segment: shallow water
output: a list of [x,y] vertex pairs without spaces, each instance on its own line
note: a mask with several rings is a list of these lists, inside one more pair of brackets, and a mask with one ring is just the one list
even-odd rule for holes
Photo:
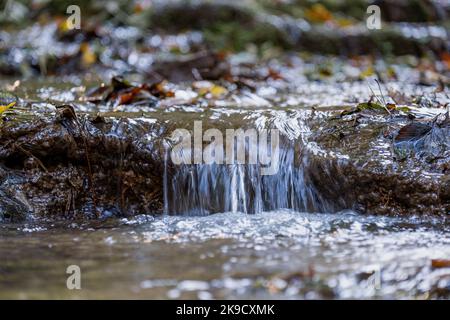
[[[290,206],[299,210],[316,209],[307,206],[309,193],[298,172],[292,171],[293,155],[283,158],[284,164],[281,174],[292,189],[269,179],[265,183],[252,187],[264,195],[251,202],[245,188],[237,188],[245,197],[236,196],[238,206],[214,203],[208,182],[201,188],[193,188],[192,197],[181,196],[192,168],[185,166],[174,179],[164,183],[173,186],[165,200],[167,212],[183,214],[179,216],[159,216],[143,215],[132,218],[85,222],[29,222],[25,224],[0,224],[0,298],[172,298],[225,298],[308,298],[450,298],[450,268],[432,268],[432,259],[450,259],[449,218],[382,217],[359,215],[352,212],[325,214],[280,210],[253,214],[237,213],[219,213],[211,215],[208,206],[201,206],[201,200],[206,199],[220,210],[238,210],[252,212]],[[118,110],[129,114],[117,113],[117,117],[123,116],[140,121],[177,122],[182,127],[192,128],[194,120],[211,120],[219,125],[233,127],[250,122],[263,127],[271,119],[288,139],[298,139],[307,132],[294,119],[300,119],[314,106],[323,112],[368,100],[372,92],[366,82],[336,83],[311,82],[299,76],[295,67],[284,75],[293,88],[275,83],[258,89],[257,95],[244,92],[233,94],[227,99],[214,101],[210,104],[191,104],[192,88],[181,85],[174,88],[176,98],[163,100],[160,106],[127,106]],[[92,84],[78,79],[68,78],[61,82],[26,82],[19,86],[16,93],[22,98],[24,107],[37,112],[54,112],[53,104],[74,103],[77,112],[112,111],[109,105],[92,106],[81,99]],[[434,105],[448,101],[447,92],[436,92],[434,87],[416,86],[416,70],[399,72],[399,81],[386,84],[386,88],[406,92],[408,97],[422,95]],[[81,269],[81,290],[67,290],[66,285],[66,267],[77,264]],[[418,117],[431,117],[444,109],[414,108]],[[214,176],[221,178],[224,186],[233,186],[233,175],[225,174],[226,168]],[[211,178],[208,170],[198,167],[199,177]],[[204,216],[185,216],[192,210]]]
[[[262,179],[252,168],[189,166],[180,167],[174,176],[169,175],[166,152],[164,160],[164,211],[178,216],[157,216],[145,215],[121,219],[115,218],[86,222],[60,221],[29,221],[25,224],[0,223],[0,298],[227,298],[450,298],[450,268],[433,268],[432,259],[450,259],[449,217],[382,217],[361,215],[348,211],[331,214],[305,213],[300,211],[331,212],[334,205],[325,205],[304,179],[301,166],[296,168],[294,148],[282,149],[280,174]],[[9,114],[10,119],[55,112],[55,105],[71,103],[78,114],[102,112],[106,117],[125,118],[136,126],[156,122],[191,128],[195,119],[226,128],[253,124],[258,129],[274,124],[291,142],[302,139],[309,129],[300,125],[303,115],[314,113],[318,118],[330,111],[377,99],[409,106],[417,118],[430,118],[443,111],[449,100],[448,90],[441,82],[448,81],[448,61],[442,57],[428,66],[424,61],[410,57],[383,60],[359,57],[344,59],[295,53],[277,57],[275,48],[264,49],[268,54],[261,63],[253,49],[229,56],[230,70],[240,81],[218,81],[226,93],[216,97],[209,91],[208,98],[192,83],[167,83],[167,90],[174,94],[157,101],[153,98],[129,105],[117,105],[105,97],[100,104],[88,102],[89,91],[102,83],[109,84],[113,75],[125,74],[127,79],[141,83],[148,82],[147,71],[158,65],[162,57],[173,58],[202,50],[206,37],[199,31],[171,34],[169,29],[161,34],[141,30],[122,22],[96,23],[103,26],[92,35],[87,32],[74,39],[64,33],[52,18],[49,24],[35,23],[34,17],[23,31],[16,26],[0,31],[1,47],[0,67],[21,78],[0,78],[0,89],[14,92],[20,99],[20,112]],[[448,45],[448,32],[436,17],[426,24],[386,23],[404,37],[427,41],[430,36]],[[315,25],[301,19],[264,13],[261,6],[258,18],[289,34],[289,41],[295,43]],[[365,25],[350,21],[351,27],[319,27],[327,42],[336,35],[352,33],[356,41],[365,31]],[[81,266],[82,290],[66,289],[66,268],[70,265]],[[386,167],[392,163],[391,145],[377,141],[371,150]],[[84,62],[81,40],[90,50],[95,62]],[[150,140],[158,133],[148,132],[141,138]],[[227,210],[244,212],[210,214]],[[323,152],[317,145],[311,145],[315,152]],[[117,125],[118,136],[122,135],[121,126]],[[298,211],[276,209],[291,207]],[[384,85],[372,82],[378,78]]]
[[[187,216],[143,216],[79,224],[74,222],[30,223],[26,225],[0,225],[0,298],[226,298],[443,298],[450,298],[450,268],[432,268],[432,259],[450,259],[450,224],[446,218],[392,217],[363,216],[350,212],[331,214],[312,214],[283,210],[278,210],[251,215],[240,213],[221,213],[203,217]],[[67,290],[66,285],[66,267],[73,264],[81,267],[81,290]]]
[[[132,218],[85,222],[29,222],[25,224],[0,224],[0,298],[172,298],[225,298],[308,298],[450,298],[450,268],[432,268],[432,259],[450,259],[450,224],[448,218],[382,217],[361,215],[351,212],[324,214],[279,210],[254,214],[236,213],[222,213],[200,216],[186,216],[186,203],[198,211],[199,206],[188,197],[182,198],[178,189],[174,187],[172,203],[165,201],[172,212],[185,213],[180,216],[159,216],[143,215]],[[288,110],[293,105],[312,106],[316,100],[306,101],[301,92],[295,95],[289,95],[275,108],[237,108],[217,105],[208,109],[174,105],[166,109],[148,108],[146,121],[154,119],[178,121],[190,127],[200,114],[205,119],[235,121],[234,117],[259,124],[270,115],[285,135],[298,138],[303,132],[301,127],[293,126],[290,120],[302,117],[300,110]],[[51,96],[61,102],[75,101],[78,94],[76,90],[69,96],[66,87],[49,92],[43,91],[20,95],[31,104],[31,110],[52,110],[44,100]],[[274,182],[267,185],[269,203],[280,208],[287,206],[289,193],[275,192],[288,189]],[[355,92],[334,90],[323,94],[322,89],[334,86],[317,86],[318,98],[323,100],[324,94],[331,98],[329,105],[348,103]],[[66,285],[66,268],[70,265],[79,265],[82,273],[81,290],[67,290]],[[174,186],[183,189],[186,170],[180,170],[179,181]],[[291,166],[285,165],[286,183],[298,176],[289,172]],[[201,197],[210,196],[207,186],[197,191]],[[224,176],[225,185],[231,185],[230,176]],[[359,88],[369,92],[364,83],[359,83]],[[83,111],[84,104],[77,104],[77,110]],[[301,211],[304,205],[291,205]],[[299,180],[297,190],[305,187]],[[264,210],[273,208],[268,206],[259,206]],[[421,113],[433,110],[420,108]],[[235,207],[240,210],[249,206]],[[226,211],[233,208],[224,206]]]

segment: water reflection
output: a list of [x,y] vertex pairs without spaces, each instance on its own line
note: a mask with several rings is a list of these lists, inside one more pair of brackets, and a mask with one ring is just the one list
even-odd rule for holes
[[[285,210],[280,210],[252,215],[240,213],[222,213],[204,217],[154,216],[143,215],[134,218],[77,224],[55,223],[21,226],[1,225],[0,256],[4,257],[0,264],[0,297],[5,298],[122,298],[312,298],[450,298],[450,268],[432,268],[431,259],[448,259],[450,255],[450,225],[445,218],[397,217],[380,217],[359,215],[352,212],[343,212],[336,214],[311,214]],[[70,264],[79,264],[82,270],[82,290],[72,291],[65,289],[65,268]]]

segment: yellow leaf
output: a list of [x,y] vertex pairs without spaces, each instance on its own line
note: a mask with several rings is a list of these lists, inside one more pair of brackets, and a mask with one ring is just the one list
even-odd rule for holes
[[193,83],[193,86],[196,90],[200,96],[205,96],[209,94],[214,98],[218,98],[224,95],[228,92],[227,89],[219,85],[216,85],[211,82],[207,81],[198,81]]
[[3,106],[5,105],[0,105],[0,114],[2,114],[9,109],[13,107],[16,103],[15,100],[14,102],[11,102],[10,104]]
[[326,8],[326,7],[321,4],[314,4],[311,8],[307,9],[305,13],[305,17],[309,20],[313,22],[323,23],[332,20],[333,18],[332,14]]
[[365,70],[366,71],[361,72],[360,77],[363,78],[369,77],[375,74],[374,68],[371,66],[369,67]]
[[345,18],[340,18],[336,19],[336,22],[339,27],[349,27],[353,25],[354,25],[354,23],[351,19]]
[[59,23],[58,28],[59,31],[63,33],[70,31],[72,29],[70,23],[69,24],[68,19],[65,19]]
[[397,76],[395,69],[393,67],[389,66],[386,71],[388,77],[391,78],[396,78]]
[[91,65],[95,63],[97,58],[95,54],[91,48],[88,43],[82,43],[80,47],[80,50],[82,54],[82,64],[86,67]]
[[223,87],[218,85],[214,85],[210,90],[210,94],[211,93],[213,97],[217,98],[222,96],[226,94],[227,93],[227,89]]

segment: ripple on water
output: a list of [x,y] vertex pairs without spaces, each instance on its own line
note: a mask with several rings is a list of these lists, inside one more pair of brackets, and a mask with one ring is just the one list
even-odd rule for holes
[[[79,261],[88,271],[84,282],[102,290],[98,291],[82,291],[89,297],[118,297],[128,292],[136,297],[171,298],[320,298],[399,298],[404,297],[423,298],[450,297],[450,268],[432,268],[431,259],[448,259],[450,255],[450,223],[444,218],[365,216],[349,211],[332,214],[313,214],[281,210],[251,215],[240,213],[223,213],[199,217],[141,215],[133,218],[113,219],[74,226],[63,226],[55,224],[40,226],[30,224],[19,229],[3,226],[0,238],[0,254],[9,258],[6,268],[12,278],[29,279],[16,288],[3,289],[7,285],[0,279],[0,286],[4,295],[11,296],[30,291],[43,275],[29,275],[39,269],[43,274],[49,290],[60,283],[56,275],[58,266]],[[43,256],[53,263],[41,261]],[[39,297],[47,296],[44,290]]]

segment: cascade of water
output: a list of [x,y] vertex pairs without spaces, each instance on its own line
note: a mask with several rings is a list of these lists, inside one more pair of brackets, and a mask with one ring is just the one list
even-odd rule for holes
[[[234,212],[253,213],[281,209],[292,209],[300,211],[319,212],[332,211],[333,205],[321,198],[311,180],[310,164],[308,156],[310,145],[307,138],[311,133],[306,121],[311,116],[309,111],[299,110],[292,111],[278,110],[271,110],[234,115],[233,119],[224,118],[222,122],[215,119],[214,126],[223,130],[215,130],[202,138],[194,125],[194,137],[200,137],[200,147],[197,143],[192,150],[191,131],[182,132],[182,137],[188,137],[186,146],[176,139],[172,142],[177,148],[171,150],[180,161],[174,165],[172,155],[168,156],[168,148],[164,157],[164,209],[167,214],[179,214],[204,215],[220,212]],[[218,142],[220,146],[218,153],[225,157],[218,163],[204,164],[213,149],[215,155],[217,146],[212,143],[211,135],[216,143],[216,135],[219,135]],[[229,129],[237,126],[238,123],[241,127],[240,137],[235,136],[229,146],[227,136]],[[203,156],[193,157],[199,149]],[[275,172],[268,170],[275,168]],[[201,164],[195,159],[200,159]]]
[[175,166],[173,173],[167,177],[167,163],[165,163],[164,204],[165,211],[171,214],[207,215],[213,213],[230,211],[234,212],[255,213],[284,208],[302,211],[326,211],[326,205],[309,181],[305,169],[308,164],[308,158],[304,156],[298,156],[293,143],[282,147],[280,151],[278,171],[272,175],[262,175],[260,164],[183,164]]
[[165,143],[164,146],[164,163],[163,182],[163,187],[164,207],[164,213],[166,216],[169,212],[168,205],[169,205],[168,194],[168,160],[169,154],[168,147]]

